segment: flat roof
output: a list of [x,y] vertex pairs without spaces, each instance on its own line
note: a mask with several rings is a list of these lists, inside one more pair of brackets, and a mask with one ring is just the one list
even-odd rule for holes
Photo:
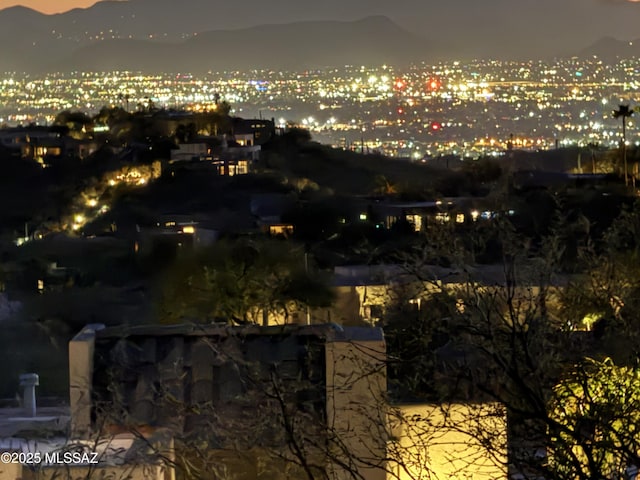
[[[153,337],[176,336],[201,337],[260,336],[294,335],[303,336],[313,336],[325,338],[329,340],[348,341],[383,340],[382,329],[370,327],[343,327],[334,323],[311,325],[262,326],[258,325],[234,326],[222,324],[208,324],[184,323],[175,325],[153,325],[117,326],[100,329],[95,331],[96,339],[104,339],[134,337]],[[82,331],[75,338],[79,340],[86,338]]]

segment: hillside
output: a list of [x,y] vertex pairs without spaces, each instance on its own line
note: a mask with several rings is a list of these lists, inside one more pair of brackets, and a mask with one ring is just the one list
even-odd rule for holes
[[[56,29],[48,30],[47,21],[54,21],[56,16],[48,17],[21,7],[0,12],[0,38],[14,47],[0,58],[0,71],[53,72],[81,70],[87,71],[128,70],[150,72],[176,72],[185,71],[200,73],[212,70],[254,69],[259,68],[300,69],[351,64],[384,64],[404,65],[413,61],[426,60],[430,51],[426,41],[404,30],[387,18],[378,16],[354,21],[322,21],[264,25],[250,28],[217,30],[201,33],[181,41],[160,41],[136,38],[118,38],[89,43],[84,40],[56,33]],[[17,34],[18,25],[29,23],[27,30],[31,32],[28,40]],[[3,30],[4,23],[11,23],[13,27]],[[85,24],[78,19],[77,24]]]
[[601,60],[607,63],[614,63],[622,59],[638,58],[640,55],[640,40],[630,41],[624,41],[618,40],[612,37],[604,37],[580,52],[579,56],[583,58],[597,57]]
[[222,30],[203,33],[179,44],[136,40],[115,40],[102,42],[80,49],[56,64],[48,64],[48,70],[106,70],[115,69],[153,71],[186,71],[197,73],[212,70],[258,69],[262,68],[299,69],[350,64],[405,64],[417,59],[428,50],[422,41],[383,17],[371,17],[354,22],[304,22],[282,25],[268,25],[239,30]]

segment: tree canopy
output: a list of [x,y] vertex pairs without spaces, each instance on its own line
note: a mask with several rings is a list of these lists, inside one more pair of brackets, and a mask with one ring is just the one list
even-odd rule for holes
[[279,240],[246,238],[237,241],[223,240],[209,247],[179,256],[179,260],[162,276],[159,315],[164,322],[172,322],[188,318],[204,322],[219,321],[237,324],[268,322],[269,316],[282,316],[286,319],[297,307],[325,307],[331,304],[333,296],[326,283],[316,274],[311,274],[305,266],[304,246],[295,246]]

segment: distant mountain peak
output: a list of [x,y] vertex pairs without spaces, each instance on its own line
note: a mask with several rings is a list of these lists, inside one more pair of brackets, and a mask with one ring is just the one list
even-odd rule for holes
[[[24,7],[16,7],[0,11],[0,41],[9,46],[0,57],[0,71],[38,72],[71,69],[111,69],[180,71],[237,68],[307,68],[311,66],[339,66],[348,63],[400,65],[424,60],[433,50],[426,40],[402,28],[386,15],[372,15],[352,20],[357,11],[348,0],[326,0],[327,12],[343,12],[342,19],[305,21],[305,16],[312,18],[323,15],[319,6],[304,8],[295,0],[279,0],[276,5],[247,16],[246,5],[239,2],[214,2],[207,0],[103,0],[90,7],[53,15],[45,15]],[[261,19],[261,25],[250,26],[255,19]]]
[[620,40],[610,36],[606,36],[599,39],[591,45],[580,52],[578,56],[585,58],[590,57],[596,57],[605,62],[612,63],[622,58],[629,58],[640,57],[640,40],[628,41]]
[[4,9],[0,9],[0,15],[33,15],[44,16],[46,15],[33,9],[25,6],[19,5],[8,7]]
[[424,40],[404,30],[385,17],[370,17],[354,21],[313,21],[263,25],[240,29],[216,30],[201,33],[181,43],[163,43],[139,40],[115,40],[97,43],[79,50],[58,64],[66,70],[139,70],[151,72],[166,71],[177,71],[199,73],[208,71],[241,70],[272,68],[287,70],[342,66],[346,64],[385,64],[405,65],[413,61],[426,60],[423,56],[428,50]]

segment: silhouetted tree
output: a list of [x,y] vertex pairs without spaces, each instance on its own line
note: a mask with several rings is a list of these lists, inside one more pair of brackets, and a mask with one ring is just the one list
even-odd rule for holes
[[626,119],[631,117],[635,111],[627,105],[621,104],[618,109],[613,111],[614,118],[620,118],[622,125],[622,134],[621,145],[623,160],[624,171],[625,185],[628,185],[628,174],[627,159],[626,136]]
[[70,134],[77,137],[84,136],[87,132],[87,127],[91,127],[93,125],[93,121],[85,112],[67,110],[58,114],[54,120],[53,125],[56,126],[67,126]]
[[[480,267],[465,262],[466,253],[452,248],[447,253],[451,260],[448,277],[435,277],[428,260],[435,255],[429,241],[415,254],[406,256],[404,285],[413,285],[409,295],[414,307],[419,297],[427,310],[405,308],[400,315],[394,317],[392,309],[384,320],[395,363],[390,370],[396,382],[394,393],[441,404],[443,409],[455,402],[475,403],[496,402],[505,406],[510,416],[509,462],[512,474],[525,479],[589,480],[622,477],[640,465],[640,441],[630,433],[640,429],[640,418],[635,413],[640,402],[637,379],[640,375],[637,359],[640,348],[637,273],[629,260],[625,269],[619,258],[606,253],[598,254],[587,244],[580,251],[590,259],[582,263],[589,266],[585,274],[568,280],[561,277],[564,240],[555,227],[550,230],[534,255],[528,239],[518,235],[505,218],[495,222],[502,238],[503,261],[488,280]],[[584,316],[602,314],[609,322],[598,334],[579,330]],[[626,249],[625,227],[613,226],[611,242]],[[478,439],[490,434],[481,426],[484,416],[468,415],[466,425],[477,425]]]
[[304,249],[279,240],[243,240],[235,242],[221,241],[212,246],[180,257],[174,266],[166,272],[161,281],[162,299],[159,306],[161,319],[165,322],[175,322],[183,318],[196,318],[206,322],[221,320],[236,324],[261,323],[270,315],[287,317],[295,307],[326,307],[331,304],[332,295],[327,286],[317,274],[310,275],[305,267]]

